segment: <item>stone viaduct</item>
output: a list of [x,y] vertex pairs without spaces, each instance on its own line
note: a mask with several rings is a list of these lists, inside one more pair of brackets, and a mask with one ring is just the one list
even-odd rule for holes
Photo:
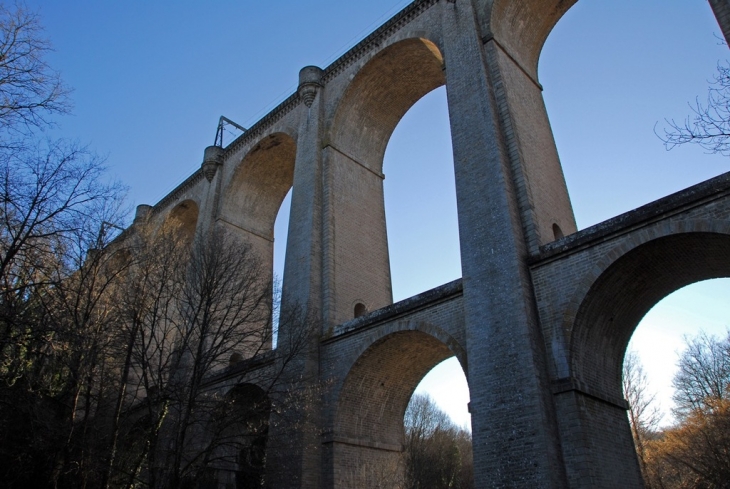
[[[365,467],[390,461],[403,449],[403,413],[415,387],[433,366],[455,354],[466,374],[470,390],[476,487],[577,488],[642,487],[621,388],[621,368],[626,345],[641,317],[664,296],[697,280],[730,276],[730,174],[723,175],[582,231],[577,230],[536,73],[540,52],[549,32],[576,0],[415,0],[330,66],[302,68],[298,90],[227,147],[207,147],[202,168],[153,207],[140,206],[137,214],[177,218],[192,232],[204,233],[219,225],[251,242],[265,262],[272,263],[274,221],[286,193],[293,188],[283,284],[283,304],[308,304],[320,323],[315,347],[300,365],[330,385],[316,404],[315,430],[303,431],[287,455],[295,468],[275,485],[282,487],[330,488],[371,487]],[[382,159],[389,137],[404,113],[426,93],[446,85],[453,146],[463,278],[393,305],[383,195]],[[730,0],[709,0],[726,38],[730,32]],[[220,384],[231,388],[246,375],[233,372],[220,376]]]

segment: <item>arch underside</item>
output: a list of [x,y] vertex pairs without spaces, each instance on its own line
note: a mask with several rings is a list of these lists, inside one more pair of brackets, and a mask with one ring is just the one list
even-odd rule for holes
[[192,200],[185,200],[174,207],[166,217],[163,227],[179,235],[183,242],[188,244],[192,243],[194,237],[196,232],[199,214],[199,208],[196,202]]
[[266,452],[268,440],[268,430],[271,402],[264,390],[254,384],[242,384],[234,387],[228,393],[214,421],[218,424],[216,431],[220,439],[215,446],[214,465],[219,471],[218,482],[232,487],[245,488],[261,487],[265,477],[266,466]]
[[543,46],[551,31],[562,17],[578,0],[525,0],[521,1],[507,0],[478,0],[479,10],[484,16],[482,22],[486,38],[493,37],[517,62],[533,79],[537,81],[538,63]]
[[614,398],[622,399],[621,382],[623,357],[632,334],[644,315],[663,298],[682,287],[699,281],[716,278],[730,277],[730,236],[724,234],[699,232],[679,234],[656,239],[631,250],[609,267],[596,281],[587,294],[577,314],[571,340],[571,362],[574,376]]
[[236,169],[226,191],[221,213],[225,220],[257,235],[273,240],[273,227],[279,209],[287,193],[293,184],[294,165],[296,154],[296,142],[285,133],[275,133],[265,137],[249,151]]
[[382,161],[388,141],[399,121],[415,103],[432,90],[444,85],[443,58],[435,44],[425,39],[409,39],[395,43],[382,50],[360,70],[351,83],[337,109],[331,131],[331,142],[336,148],[365,166],[378,173],[382,172]]
[[[410,330],[393,333],[375,343],[364,352],[350,370],[340,392],[335,419],[333,457],[336,470],[334,487],[376,487],[380,477],[392,477],[401,470],[400,457],[404,441],[404,431],[403,420],[406,408],[416,387],[430,370],[444,360],[454,355],[453,351],[443,342],[424,332]],[[341,467],[348,467],[344,472]]]
[[246,155],[235,170],[224,194],[220,217],[227,232],[251,244],[264,269],[272,274],[273,260],[274,225],[282,203],[293,184],[296,149],[296,143],[289,135],[282,133],[275,133],[262,138]]

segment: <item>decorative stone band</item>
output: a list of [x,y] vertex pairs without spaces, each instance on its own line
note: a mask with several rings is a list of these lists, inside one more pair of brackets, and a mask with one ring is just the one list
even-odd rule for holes
[[401,453],[403,450],[403,446],[398,444],[390,444],[362,439],[336,436],[330,432],[322,434],[322,444],[328,444],[335,443],[378,450]]

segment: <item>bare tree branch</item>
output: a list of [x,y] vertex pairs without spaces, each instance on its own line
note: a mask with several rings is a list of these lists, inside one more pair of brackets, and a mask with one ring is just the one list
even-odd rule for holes
[[673,119],[665,121],[668,127],[663,129],[661,135],[657,130],[655,125],[655,133],[664,143],[666,149],[670,150],[677,146],[689,143],[697,144],[703,148],[709,153],[718,153],[730,157],[730,65],[718,64],[717,71],[709,86],[706,103],[702,103],[698,98],[689,106],[693,114],[689,116],[681,122],[677,122]]
[[662,413],[656,404],[656,394],[649,391],[649,382],[638,355],[635,351],[629,351],[624,358],[622,382],[624,395],[629,404],[628,415],[634,442],[641,470],[646,486],[651,489],[652,485],[650,479],[648,464],[647,446],[656,435],[662,417]]
[[680,357],[678,364],[679,370],[672,381],[675,391],[673,398],[676,405],[675,414],[681,419],[697,409],[703,409],[710,402],[720,399],[727,399],[730,394],[728,390],[730,386],[730,331],[723,341],[704,332],[700,332],[697,336],[690,338],[685,338],[686,348]]
[[62,82],[59,73],[53,70],[45,61],[45,57],[51,50],[50,44],[43,36],[43,29],[36,14],[19,5],[12,9],[0,4],[0,131],[4,132],[25,134],[34,129],[52,124],[51,116],[55,114],[64,114],[70,111],[69,89]]

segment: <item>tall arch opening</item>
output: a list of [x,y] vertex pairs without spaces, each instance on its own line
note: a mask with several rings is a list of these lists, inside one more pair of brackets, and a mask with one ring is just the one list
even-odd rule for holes
[[288,237],[288,228],[290,216],[292,189],[289,189],[282,203],[275,219],[274,232],[273,257],[273,293],[274,309],[272,347],[277,348],[278,340],[279,313],[281,309],[282,286],[284,274],[287,243]]
[[[352,319],[355,305],[361,303],[370,312],[392,303],[393,295],[386,223],[383,164],[386,148],[396,127],[409,109],[427,94],[445,83],[442,54],[434,42],[421,38],[412,38],[397,42],[384,48],[364,65],[355,76],[339,102],[329,133],[325,154],[328,178],[334,184],[328,205],[328,219],[336,228],[332,234],[326,234],[325,238],[336,258],[334,270],[329,278],[332,296],[325,299],[325,307],[331,322],[335,324]],[[417,175],[411,174],[411,185]]]
[[[544,47],[530,50],[536,63],[539,58],[539,80],[544,88],[544,98],[579,229],[590,226],[726,171],[726,161],[717,155],[707,155],[697,148],[686,146],[667,152],[659,137],[665,126],[664,119],[683,120],[689,113],[688,102],[705,97],[708,80],[716,70],[717,60],[727,58],[727,46],[719,46],[716,35],[721,33],[708,3],[672,3],[650,0],[640,3],[621,0],[614,2],[567,2],[564,10],[550,21],[552,28],[543,37]],[[651,308],[667,295],[687,285],[726,274],[727,269],[716,276],[705,260],[705,245],[699,237],[692,245],[683,244],[685,255],[672,258],[696,265],[698,274],[668,265],[669,256],[653,257],[644,255],[634,269],[623,269],[624,279],[639,281],[625,286],[637,297],[616,301],[606,298],[602,315],[581,318],[602,326],[605,344],[592,344],[593,352],[584,349],[574,360],[582,366],[574,372],[580,382],[584,375],[601,377],[588,380],[585,386],[593,386],[612,400],[622,401],[621,373],[626,345],[630,338],[636,348],[639,360],[647,371],[655,370],[656,351],[660,352],[664,360],[675,358],[671,349],[658,347],[665,339],[659,330],[634,332],[637,325]],[[597,462],[604,463],[611,450],[630,461],[633,449],[625,413],[603,407],[599,410],[622,435],[615,438],[613,448],[603,441],[596,444]],[[658,276],[643,279],[647,262],[652,270],[658,259],[682,278],[678,283]],[[594,432],[595,439],[604,440],[607,434]],[[574,345],[583,341],[579,333],[573,337]],[[687,324],[684,329],[691,332],[693,325]],[[605,354],[596,347],[612,351]]]
[[269,420],[271,408],[271,401],[264,390],[254,384],[242,384],[234,387],[221,402],[220,408],[216,414],[213,444],[216,453],[212,457],[217,474],[217,483],[238,489],[252,489],[266,486],[266,453],[268,441]]
[[389,257],[394,300],[398,301],[413,296],[461,277],[461,267],[452,146],[445,87],[439,87],[418,100],[401,119],[389,140],[384,159],[384,193]]
[[389,140],[395,128],[407,111],[422,97],[445,83],[443,72],[443,58],[437,46],[427,39],[415,38],[397,42],[383,49],[360,70],[351,83],[338,107],[332,129],[332,145],[360,164],[377,173],[382,173],[384,153]]
[[273,250],[275,221],[284,200],[293,184],[294,163],[296,154],[296,145],[292,137],[283,133],[275,133],[262,138],[246,155],[235,170],[228,187],[225,192],[219,221],[227,231],[250,243],[256,251],[263,265],[269,270],[273,270]]
[[420,330],[414,329],[389,334],[379,340],[362,353],[350,370],[340,390],[336,408],[332,437],[326,445],[326,454],[335,470],[327,476],[331,478],[332,487],[398,487],[404,480],[406,463],[403,452],[405,440],[404,417],[409,402],[418,384],[430,370],[444,360],[456,355],[464,362],[465,354],[455,342],[444,337],[439,338]]
[[647,397],[654,396],[653,407],[659,409],[661,417],[653,428],[661,429],[677,423],[673,410],[676,406],[672,398],[675,392],[673,380],[677,373],[679,356],[687,347],[687,340],[694,338],[703,333],[721,339],[726,338],[730,324],[730,278],[718,278],[693,283],[674,291],[656,304],[642,319],[630,340],[628,352],[635,352],[640,355],[640,366],[646,377]]
[[[347,180],[348,190],[357,181],[355,191],[334,201],[334,221],[338,224],[337,239],[342,250],[337,254],[349,256],[351,261],[337,261],[336,266],[348,275],[336,279],[334,289],[341,295],[335,299],[334,322],[345,320],[426,291],[460,277],[461,272],[451,136],[441,53],[435,44],[425,39],[407,39],[387,47],[366,64],[353,80],[338,109],[330,142],[329,164],[334,168],[333,182]],[[403,437],[403,414],[414,390],[429,371],[435,370],[419,391],[429,391],[437,396],[447,393],[457,375],[463,381],[452,399],[468,399],[466,381],[458,359],[445,357],[438,360],[429,359],[427,368],[420,370],[400,402],[394,436]],[[370,477],[386,477],[383,472],[373,473],[373,464],[369,462],[356,469]],[[341,226],[347,222],[343,209],[358,211],[348,219],[357,226],[343,232]],[[466,419],[466,400],[458,410],[462,413],[459,425]],[[393,466],[397,457],[392,455],[384,467]],[[367,269],[358,269],[364,255]]]
[[627,252],[604,271],[591,287],[578,309],[570,341],[571,368],[576,384],[588,394],[582,398],[583,410],[594,413],[585,423],[583,434],[591,443],[591,458],[599,478],[606,484],[616,483],[619,474],[610,469],[609,458],[621,459],[628,463],[635,462],[634,448],[622,392],[622,367],[627,346],[640,321],[652,307],[669,294],[687,285],[709,279],[730,277],[730,235],[714,232],[695,232],[670,235],[649,241]]
[[699,147],[688,145],[668,151],[659,137],[668,126],[664,119],[681,121],[691,113],[688,104],[698,99],[704,101],[710,79],[716,71],[718,60],[727,59],[728,48],[718,42],[719,28],[708,2],[678,2],[617,0],[601,2],[579,1],[567,11],[550,33],[539,56],[539,81],[544,88],[543,95],[579,229],[587,227],[727,171],[726,157],[706,153]]
[[[261,270],[268,275],[262,278],[265,283],[271,283],[274,305],[278,308],[280,299],[279,289],[275,281],[283,276],[283,262],[286,246],[287,227],[289,219],[290,195],[293,184],[294,167],[296,155],[296,143],[290,135],[279,132],[264,137],[247,153],[234,171],[228,189],[223,193],[224,197],[218,222],[227,232],[250,244],[261,264]],[[272,324],[272,347],[276,346],[276,332],[278,324]],[[272,321],[276,323],[276,313]]]
[[[553,221],[566,236],[576,231],[569,207],[555,214],[549,208],[570,205],[543,175],[557,176],[562,167],[579,227],[594,224],[727,170],[724,160],[682,147],[667,154],[653,127],[662,132],[664,118],[682,120],[688,113],[687,101],[703,98],[718,59],[726,59],[727,47],[717,45],[718,26],[708,2],[667,4],[658,0],[639,3],[622,0],[613,2],[479,0],[476,4],[484,37],[496,41],[484,45],[497,61],[494,75],[504,81],[503,116],[515,137],[508,149],[520,159],[529,188],[526,198],[532,202],[525,222],[535,219],[538,245],[554,240]],[[554,141],[560,151],[561,167]]]

